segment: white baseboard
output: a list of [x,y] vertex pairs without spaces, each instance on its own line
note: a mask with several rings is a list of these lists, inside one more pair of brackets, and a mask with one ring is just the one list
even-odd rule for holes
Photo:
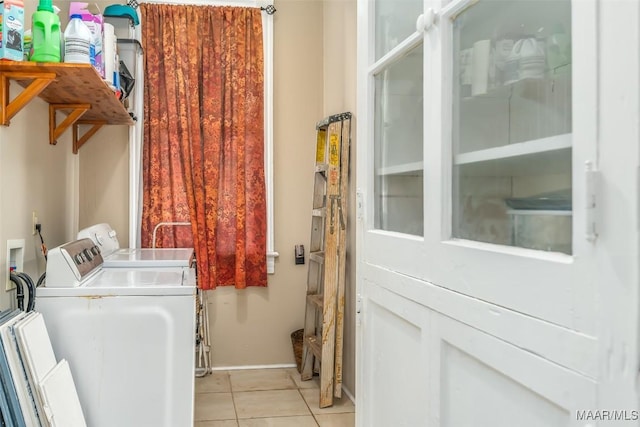
[[295,362],[290,364],[282,364],[260,365],[252,365],[230,366],[217,366],[212,368],[212,371],[238,370],[264,369],[287,368],[296,368]]
[[354,396],[343,384],[342,389],[343,393],[351,400],[354,405],[355,405],[356,401]]

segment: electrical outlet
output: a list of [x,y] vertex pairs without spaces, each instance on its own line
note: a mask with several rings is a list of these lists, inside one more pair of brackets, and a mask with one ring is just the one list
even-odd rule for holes
[[37,234],[36,225],[38,222],[37,212],[33,210],[32,215],[32,235],[36,236],[35,235]]
[[6,290],[10,290],[15,288],[14,283],[9,280],[9,272],[13,270],[20,272],[24,271],[24,255],[25,239],[13,239],[11,240],[7,240],[6,285]]

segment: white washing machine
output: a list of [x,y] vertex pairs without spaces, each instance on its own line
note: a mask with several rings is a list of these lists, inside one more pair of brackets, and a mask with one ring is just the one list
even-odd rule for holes
[[180,427],[193,425],[194,386],[195,298],[196,294],[195,275],[185,268],[155,269],[103,268],[103,259],[97,246],[89,239],[81,239],[50,250],[48,256],[46,286],[37,289],[36,310],[43,314],[56,356],[68,360],[88,426],[96,427]]
[[[116,231],[107,223],[99,223],[79,231],[77,239],[87,238],[91,239],[99,250],[104,260],[103,269],[119,268],[159,270],[176,269],[183,269],[193,272],[195,268],[195,256],[193,248],[121,248],[118,240]],[[196,307],[196,339],[195,354],[197,365],[195,371],[197,378],[212,373],[211,352],[211,344],[209,328],[208,305],[206,293],[198,290],[196,296],[197,300]],[[170,225],[174,223],[166,223]]]

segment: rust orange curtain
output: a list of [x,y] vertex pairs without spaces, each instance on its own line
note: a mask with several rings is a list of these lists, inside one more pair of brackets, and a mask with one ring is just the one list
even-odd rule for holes
[[261,13],[258,8],[195,6],[141,3],[142,40],[145,51],[143,174],[142,246],[150,247],[153,228],[161,221],[191,221],[191,229],[170,228],[159,234],[158,247],[195,247],[198,266],[199,286],[203,289],[232,285],[238,288],[267,285],[266,260],[266,210],[264,170],[263,55]]

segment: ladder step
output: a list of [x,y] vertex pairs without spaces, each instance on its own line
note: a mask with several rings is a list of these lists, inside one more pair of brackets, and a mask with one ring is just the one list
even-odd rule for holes
[[322,294],[310,294],[308,295],[307,296],[307,302],[311,304],[316,306],[318,308],[322,309],[323,307],[323,303],[324,299]]
[[328,169],[328,164],[326,163],[317,163],[315,167],[315,172],[326,172]]
[[312,335],[308,336],[306,336],[305,339],[314,356],[319,360],[321,360],[322,352],[321,343],[322,342],[318,340],[316,336]]
[[309,256],[309,259],[320,264],[324,263],[324,251],[317,251],[315,252],[311,252]]
[[312,212],[312,216],[317,217],[325,217],[326,215],[326,208],[321,208],[317,209],[313,209]]

